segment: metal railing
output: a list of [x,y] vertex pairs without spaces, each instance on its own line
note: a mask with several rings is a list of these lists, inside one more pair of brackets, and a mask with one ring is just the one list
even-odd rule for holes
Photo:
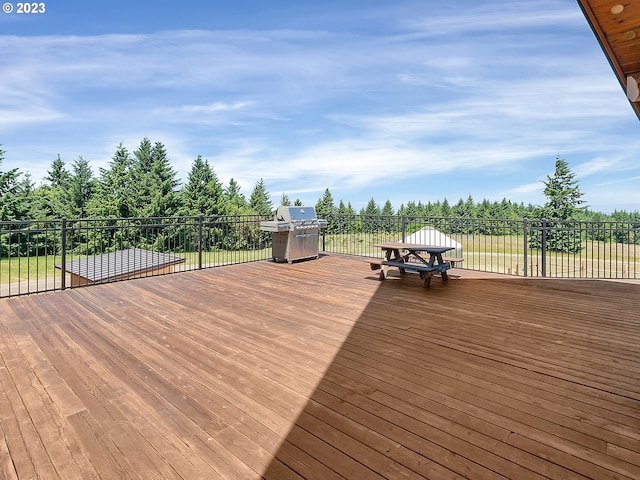
[[[271,257],[270,241],[271,237],[259,229],[260,216],[243,216],[95,219],[0,222],[0,297],[4,297],[72,288],[80,283],[71,281],[72,275],[63,267],[82,259],[92,259],[101,254],[134,248],[177,255],[185,261],[172,266],[169,270],[154,270],[131,274],[130,278],[180,272],[267,259]],[[95,283],[115,281],[117,277],[110,277]]]
[[464,259],[461,268],[497,273],[532,277],[640,279],[640,223],[626,222],[610,222],[526,220],[428,217],[361,215],[331,215],[326,216],[329,225],[322,237],[322,249],[327,252],[378,257],[382,254],[374,245],[379,242],[392,241],[410,242],[417,237],[417,243],[435,243],[439,245],[456,246],[449,255]]
[[[555,222],[543,220],[525,220],[395,216],[318,214],[329,223],[321,234],[320,250],[324,252],[376,257],[381,254],[374,244],[387,241],[410,241],[455,246],[449,255],[464,259],[462,268],[473,270],[532,277],[638,279],[640,274],[640,224],[629,222]],[[173,266],[169,271],[148,271],[134,277],[172,273],[271,259],[271,234],[260,230],[259,221],[267,218],[253,216],[239,216],[58,220],[0,222],[0,297],[4,297],[72,288],[76,286],[62,266],[81,259],[89,259],[101,254],[133,248],[178,255],[185,260]]]

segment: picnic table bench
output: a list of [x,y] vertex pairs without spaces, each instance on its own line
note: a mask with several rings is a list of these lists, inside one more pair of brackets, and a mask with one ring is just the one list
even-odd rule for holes
[[[453,247],[446,247],[426,245],[408,244],[397,242],[376,244],[375,246],[385,251],[385,259],[370,259],[370,266],[372,270],[380,270],[380,280],[385,280],[389,267],[397,267],[402,275],[407,271],[419,272],[421,278],[424,282],[425,287],[429,287],[433,275],[438,274],[442,276],[443,281],[448,281],[447,272],[451,267],[451,262],[445,261],[442,255],[445,252],[453,249]],[[424,258],[421,254],[429,253],[429,259]]]
[[[369,258],[365,261],[369,262],[371,270],[377,270],[381,269],[382,263],[385,260],[381,258]],[[447,257],[443,256],[443,262],[447,262],[451,265],[451,269],[455,268],[457,263],[461,263],[465,260],[463,258],[455,257]]]

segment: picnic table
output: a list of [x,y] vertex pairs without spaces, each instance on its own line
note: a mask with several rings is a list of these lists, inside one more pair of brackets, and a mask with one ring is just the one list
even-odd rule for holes
[[[444,282],[448,280],[447,272],[451,267],[451,262],[443,260],[443,253],[454,249],[454,247],[413,244],[398,242],[388,242],[374,245],[374,247],[382,249],[385,254],[385,259],[377,261],[372,259],[371,264],[372,269],[380,269],[380,280],[386,280],[388,269],[393,267],[398,268],[402,275],[407,271],[414,271],[420,273],[420,278],[424,280],[425,287],[429,287],[433,275],[440,274]],[[428,258],[424,257],[428,254]]]

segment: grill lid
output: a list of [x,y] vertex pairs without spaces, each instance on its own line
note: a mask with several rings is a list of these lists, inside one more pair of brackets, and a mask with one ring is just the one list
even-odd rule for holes
[[315,207],[287,206],[279,206],[276,213],[276,220],[290,222],[313,221],[317,220],[316,216]]

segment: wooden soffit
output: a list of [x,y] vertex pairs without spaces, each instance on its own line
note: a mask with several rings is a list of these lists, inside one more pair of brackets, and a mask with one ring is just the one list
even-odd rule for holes
[[638,118],[640,119],[640,93],[639,89],[640,79],[640,0],[577,0],[583,12],[613,69]]

